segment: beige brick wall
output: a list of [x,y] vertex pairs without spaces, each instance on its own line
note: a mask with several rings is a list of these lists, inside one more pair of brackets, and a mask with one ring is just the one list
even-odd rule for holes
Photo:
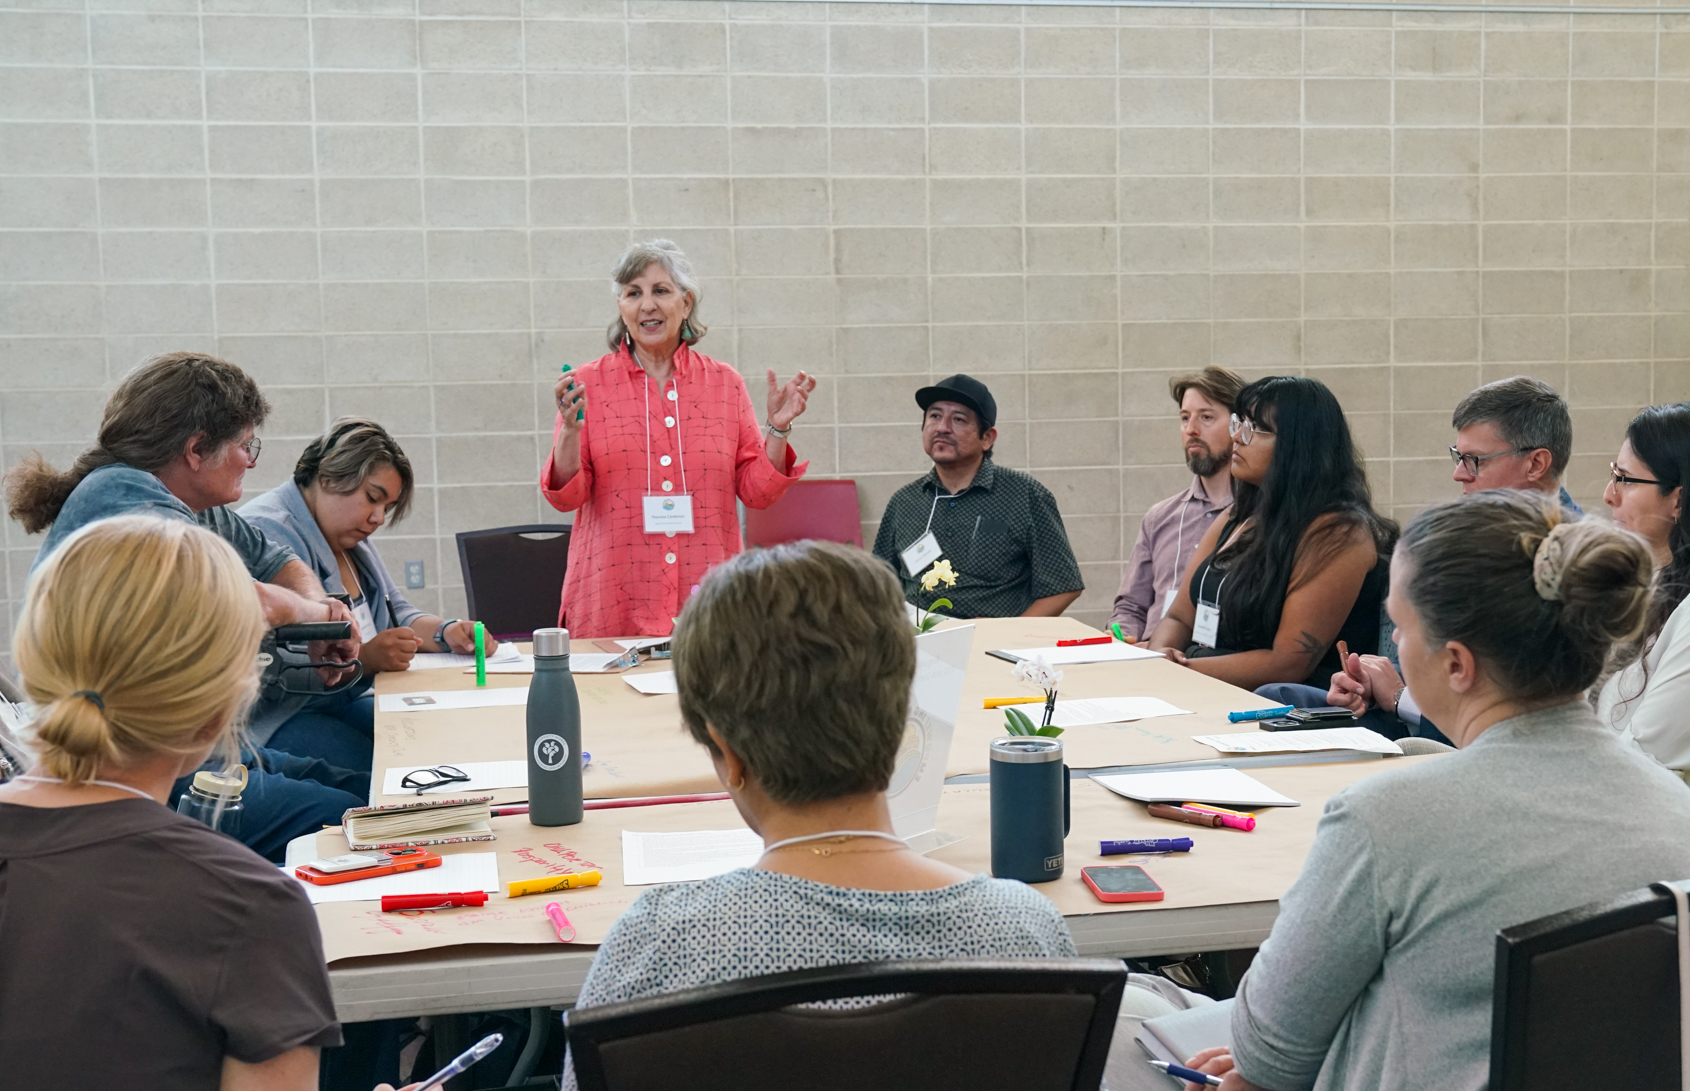
[[[1448,480],[1449,408],[1475,383],[1525,370],[1564,389],[1575,407],[1574,495],[1593,504],[1624,423],[1641,404],[1690,397],[1690,17],[1441,13],[574,0],[0,0],[0,438],[8,464],[32,446],[66,461],[90,439],[110,383],[149,352],[186,346],[222,352],[261,377],[277,406],[253,492],[281,480],[304,441],[337,413],[369,413],[402,436],[423,482],[414,516],[380,540],[388,560],[426,559],[430,608],[462,609],[453,531],[554,518],[532,484],[550,429],[547,390],[560,365],[597,356],[612,307],[606,272],[630,239],[667,234],[688,249],[705,280],[706,350],[747,371],[810,369],[823,381],[793,441],[817,474],[856,477],[870,525],[893,489],[923,469],[911,392],[931,378],[965,369],[990,382],[1000,402],[1001,461],[1033,471],[1056,492],[1089,584],[1077,616],[1102,618],[1143,509],[1184,484],[1165,377],[1213,360],[1253,375],[1298,371],[1330,383],[1348,410],[1380,502],[1400,517],[1455,490]],[[35,543],[8,526],[8,603],[19,597]]]

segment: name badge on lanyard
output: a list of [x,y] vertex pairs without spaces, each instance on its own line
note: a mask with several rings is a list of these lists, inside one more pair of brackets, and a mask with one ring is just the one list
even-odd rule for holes
[[942,550],[934,534],[929,529],[910,546],[901,552],[901,556],[909,577],[916,577],[942,556]]
[[362,642],[367,642],[374,639],[377,634],[377,627],[371,609],[367,601],[359,601],[352,608]]
[[692,498],[689,493],[672,495],[649,495],[642,498],[645,533],[694,533]]
[[1195,599],[1195,614],[1192,635],[1195,642],[1205,647],[1216,648],[1220,618],[1219,596],[1225,582],[1224,576],[1217,588],[1216,598],[1212,603],[1203,597],[1203,590],[1209,570],[1206,569]]
[[[695,532],[692,497],[686,486],[684,462],[679,425],[680,413],[676,391],[672,389],[667,392],[667,399],[677,403],[668,422],[675,430],[675,447],[680,470],[681,488],[679,492],[655,493],[652,487],[650,424],[651,419],[649,402],[650,380],[647,376],[644,387],[646,415],[646,457],[648,473],[648,486],[646,495],[642,497],[643,528],[646,533],[673,536],[679,533],[691,534]],[[666,479],[663,484],[664,490],[671,490],[674,486]],[[666,454],[661,461],[666,468],[670,462]]]
[[1169,612],[1177,597],[1180,589],[1177,584],[1166,591],[1162,607],[1162,614],[1165,615]]

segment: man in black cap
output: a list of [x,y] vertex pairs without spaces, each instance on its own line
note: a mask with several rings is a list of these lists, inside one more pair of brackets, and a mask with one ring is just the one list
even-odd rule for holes
[[[916,392],[916,402],[924,412],[922,446],[935,465],[931,472],[898,490],[888,502],[873,549],[900,576],[907,601],[923,608],[940,596],[954,604],[941,612],[955,617],[1059,616],[1078,596],[1084,585],[1052,494],[1028,474],[997,466],[990,456],[995,437],[996,403],[985,384],[959,373]],[[948,560],[957,578],[955,585],[923,590],[919,578],[941,559]]]

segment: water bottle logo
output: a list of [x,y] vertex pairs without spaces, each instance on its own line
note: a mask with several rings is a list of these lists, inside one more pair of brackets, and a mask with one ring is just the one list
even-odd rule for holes
[[533,748],[533,756],[537,765],[544,771],[554,771],[562,767],[569,757],[570,749],[568,742],[557,734],[548,733],[536,739]]

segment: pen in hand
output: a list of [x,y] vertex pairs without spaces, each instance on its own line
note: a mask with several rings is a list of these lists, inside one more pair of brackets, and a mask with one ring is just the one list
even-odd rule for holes
[[495,1033],[483,1039],[461,1054],[433,1076],[409,1089],[409,1091],[428,1091],[443,1084],[448,1080],[466,1071],[475,1064],[492,1053],[502,1044],[503,1034]]
[[1193,1083],[1209,1086],[1220,1086],[1223,1082],[1220,1078],[1175,1064],[1158,1060],[1150,1060],[1150,1065],[1171,1076]]

